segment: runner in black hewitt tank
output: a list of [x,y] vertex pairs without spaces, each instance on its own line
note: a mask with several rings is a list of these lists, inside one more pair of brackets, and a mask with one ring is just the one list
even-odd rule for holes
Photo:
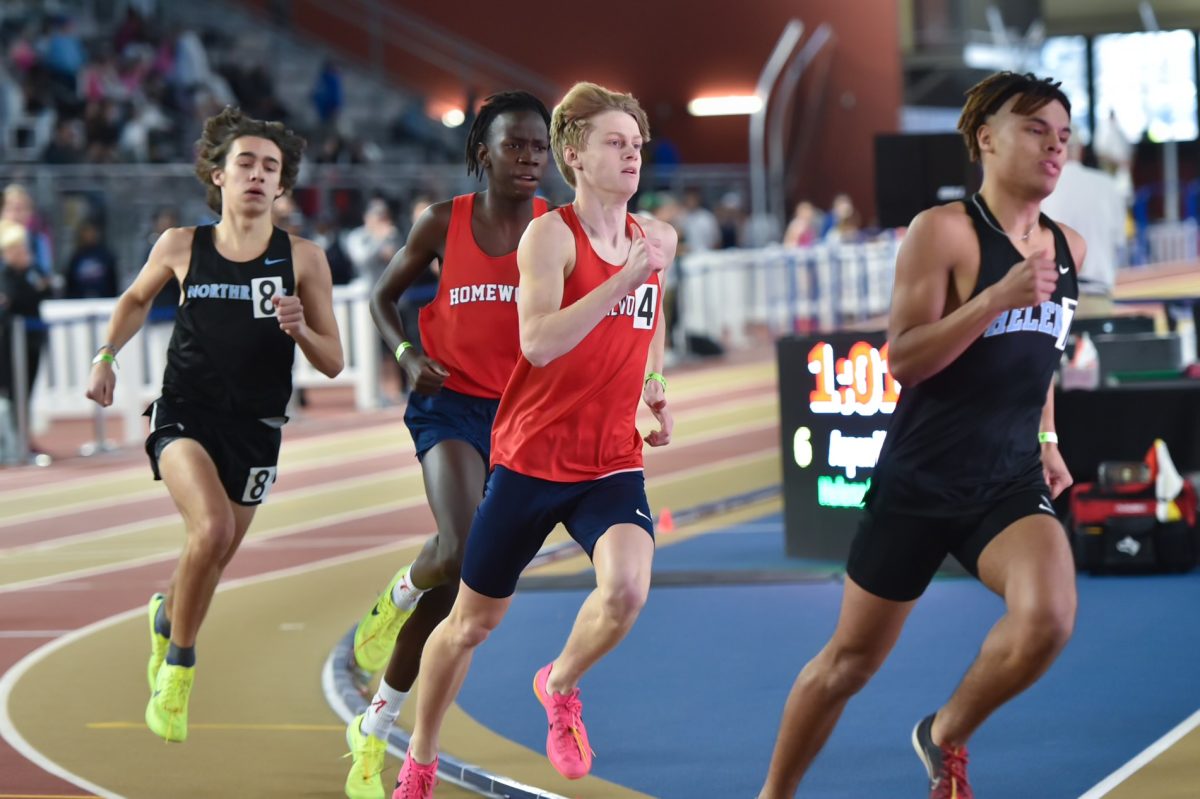
[[1052,375],[1063,353],[1078,296],[1078,273],[1086,248],[1080,235],[1040,214],[1040,203],[1054,188],[1065,157],[1070,128],[1070,104],[1055,82],[1003,71],[971,88],[959,125],[973,160],[982,160],[984,177],[980,192],[964,201],[929,209],[915,217],[898,254],[889,329],[889,368],[902,389],[849,557],[841,613],[832,639],[799,675],[789,696],[761,799],[790,798],[848,702],[886,660],[910,611],[948,553],[1006,601],[1006,614],[992,629],[973,664],[947,703],[915,726],[912,742],[927,770],[933,799],[973,799],[966,771],[968,738],[994,710],[1033,683],[1048,668],[1071,635],[1076,603],[1072,554],[1050,501],[1072,483],[1054,436]]
[[141,327],[158,292],[173,279],[181,285],[181,300],[168,355],[161,396],[147,411],[151,430],[145,446],[156,479],[163,479],[185,523],[187,540],[166,594],[154,594],[148,606],[151,652],[146,674],[152,695],[144,716],[151,731],[169,741],[186,740],[188,701],[194,678],[195,640],[222,573],[232,558],[275,477],[296,344],[317,370],[334,377],[343,367],[342,348],[332,308],[331,274],[322,249],[271,225],[271,203],[294,186],[305,141],[278,123],[252,120],[229,108],[206,121],[195,170],[207,190],[209,206],[222,215],[217,225],[166,230],[134,282],[119,299],[108,328],[107,341],[94,360],[88,396],[104,407],[112,403],[117,352]]

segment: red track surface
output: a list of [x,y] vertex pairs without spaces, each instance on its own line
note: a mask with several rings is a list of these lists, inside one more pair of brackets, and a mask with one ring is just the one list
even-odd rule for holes
[[[166,586],[177,556],[171,553],[154,562],[20,590],[0,590],[0,629],[11,631],[71,631],[143,604],[150,592]],[[423,504],[401,510],[385,509],[344,524],[323,524],[266,540],[249,540],[226,572],[226,579],[251,576],[311,563],[362,550],[375,543],[421,538],[434,530],[434,521],[427,507]],[[397,442],[396,451],[335,465],[298,468],[281,476],[272,498],[326,483],[416,465],[397,408],[373,414],[360,414],[343,410],[317,411],[287,430],[284,441],[296,442],[313,436],[389,424]],[[100,508],[67,510],[60,516],[0,525],[0,555],[7,549],[173,514],[173,507],[165,492],[161,496]],[[735,431],[689,447],[669,448],[648,454],[647,476],[650,480],[727,458],[777,447],[779,431],[771,426],[744,433]],[[134,448],[92,459],[60,459],[50,469],[25,468],[0,471],[0,500],[5,492],[91,477],[101,481],[114,470],[145,465],[144,456]],[[90,796],[24,759],[6,742],[0,740],[0,796]],[[735,401],[774,396],[774,386],[759,382],[734,389],[713,391],[673,404],[676,414]],[[0,674],[51,639],[44,637],[0,637]],[[71,452],[78,442],[49,439],[41,443],[52,452]],[[146,466],[146,488],[153,486]]]

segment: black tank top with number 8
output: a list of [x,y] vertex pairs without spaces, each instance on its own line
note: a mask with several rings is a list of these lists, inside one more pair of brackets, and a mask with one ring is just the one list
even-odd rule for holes
[[182,298],[168,352],[163,384],[163,398],[194,404],[219,413],[255,418],[283,417],[292,389],[292,372],[295,350],[294,341],[279,328],[273,296],[296,294],[290,238],[287,232],[275,227],[266,251],[256,259],[240,263],[225,259],[215,250],[212,225],[195,227],[189,270],[181,290]]

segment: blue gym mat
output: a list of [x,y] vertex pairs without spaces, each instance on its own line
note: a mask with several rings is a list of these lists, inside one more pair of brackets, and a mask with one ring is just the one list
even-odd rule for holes
[[[664,799],[750,799],[756,795],[768,764],[783,704],[798,670],[824,644],[833,629],[842,594],[840,582],[820,579],[792,584],[703,585],[656,588],[631,635],[587,676],[581,686],[597,776]],[[971,776],[978,795],[1054,799],[1078,797],[1200,707],[1200,684],[1194,669],[1200,658],[1200,573],[1180,576],[1079,578],[1080,609],[1075,635],[1060,659],[1039,683],[998,712],[972,740]],[[968,667],[987,631],[1003,612],[1002,602],[971,578],[937,579],[916,607],[893,654],[870,685],[850,703],[836,731],[802,783],[799,795],[814,799],[913,798],[928,796],[923,769],[908,743],[912,725],[943,702]],[[545,745],[545,715],[529,689],[533,672],[558,654],[586,592],[579,589],[519,592],[505,621],[478,652],[459,701],[466,711],[495,732],[540,752]],[[658,550],[656,571],[804,567],[782,556],[782,520],[776,514],[732,532],[711,533]]]

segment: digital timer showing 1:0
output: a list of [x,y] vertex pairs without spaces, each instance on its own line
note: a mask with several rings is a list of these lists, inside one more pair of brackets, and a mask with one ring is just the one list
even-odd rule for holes
[[901,387],[887,369],[887,343],[878,348],[864,341],[857,341],[850,347],[847,357],[835,359],[833,345],[819,340],[808,352],[808,370],[815,378],[815,388],[810,393],[809,409],[814,413],[871,416],[879,413],[890,414],[894,411]]

